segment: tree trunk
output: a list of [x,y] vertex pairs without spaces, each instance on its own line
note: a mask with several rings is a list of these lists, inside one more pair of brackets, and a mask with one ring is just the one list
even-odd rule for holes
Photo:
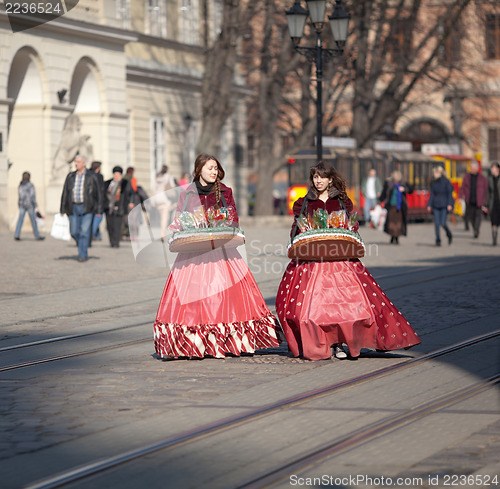
[[222,26],[221,33],[213,45],[207,52],[202,87],[202,103],[201,130],[196,149],[198,153],[218,154],[220,149],[220,138],[222,129],[232,111],[231,99],[235,70],[238,63],[238,44],[242,34],[242,25],[247,25],[257,9],[260,2],[246,2],[235,0],[224,0]]

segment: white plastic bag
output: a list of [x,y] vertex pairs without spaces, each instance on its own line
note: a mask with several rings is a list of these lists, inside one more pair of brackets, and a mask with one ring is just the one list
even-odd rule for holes
[[70,225],[68,215],[58,213],[54,215],[54,219],[50,235],[56,239],[64,240],[69,242],[71,238],[70,231]]
[[375,228],[381,231],[383,230],[386,218],[387,213],[386,209],[377,204],[374,209],[370,211],[370,218],[372,223]]

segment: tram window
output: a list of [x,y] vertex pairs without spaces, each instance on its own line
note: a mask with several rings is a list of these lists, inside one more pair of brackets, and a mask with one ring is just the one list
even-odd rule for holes
[[397,166],[402,175],[402,181],[405,182],[411,182],[413,179],[413,172],[414,170],[412,166],[412,163],[408,164],[403,164],[399,163]]

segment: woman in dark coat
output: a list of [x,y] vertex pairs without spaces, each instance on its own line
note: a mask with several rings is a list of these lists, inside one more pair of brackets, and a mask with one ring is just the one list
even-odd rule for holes
[[444,168],[440,166],[433,167],[433,173],[434,179],[430,187],[430,194],[427,206],[428,210],[433,212],[435,225],[436,241],[436,246],[441,246],[440,233],[440,227],[443,227],[446,233],[449,245],[452,241],[452,234],[447,225],[447,214],[453,210],[454,201],[453,196],[453,187],[451,183],[446,177]]
[[399,244],[399,236],[406,236],[407,232],[407,218],[408,208],[406,195],[412,193],[412,189],[406,184],[402,184],[402,176],[401,172],[396,170],[391,175],[390,179],[385,181],[380,199],[387,211],[386,221],[384,227],[384,232],[390,235],[392,244]]
[[494,162],[491,166],[491,173],[488,179],[487,204],[487,208],[490,215],[492,230],[493,247],[497,245],[498,227],[500,224],[500,163]]
[[123,170],[120,166],[113,167],[113,178],[105,182],[105,192],[106,214],[107,226],[111,247],[119,247],[122,234],[122,224],[123,220],[133,205],[131,203],[132,193],[132,189],[128,180],[122,178]]

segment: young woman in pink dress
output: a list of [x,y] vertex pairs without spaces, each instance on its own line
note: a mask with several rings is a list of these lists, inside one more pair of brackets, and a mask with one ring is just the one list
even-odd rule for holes
[[[276,308],[289,348],[293,355],[312,360],[328,359],[334,356],[341,359],[348,357],[342,345],[347,344],[351,357],[359,357],[361,348],[369,348],[386,351],[409,347],[419,344],[420,340],[408,322],[390,300],[358,259],[345,259],[334,261],[317,261],[292,260],[285,271],[277,293]],[[296,223],[301,214],[310,215],[317,209],[323,209],[328,212],[344,210],[349,216],[353,210],[353,205],[346,193],[346,183],[334,168],[320,162],[310,170],[310,188],[305,198],[300,198],[294,203],[293,210],[295,217],[292,234],[298,229]]]
[[[235,247],[231,248],[220,247],[205,253],[179,253],[170,271],[159,306],[154,326],[155,352],[163,359],[184,357],[197,358],[208,356],[223,358],[227,354],[253,353],[257,349],[279,346],[276,333],[277,321],[268,308],[247,265]],[[196,158],[192,183],[180,195],[177,207],[177,214],[182,211],[193,212],[203,204],[204,210],[234,207],[233,224],[238,226],[238,218],[231,189],[222,183],[225,173],[220,163],[213,156],[202,154]]]

